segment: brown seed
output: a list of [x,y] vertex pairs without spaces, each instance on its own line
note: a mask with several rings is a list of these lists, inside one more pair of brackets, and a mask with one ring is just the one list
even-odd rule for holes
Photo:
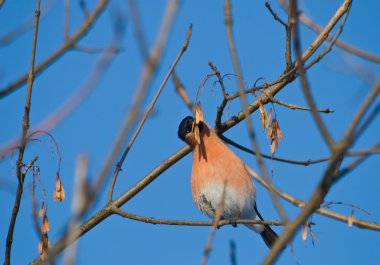
[[44,204],[46,203],[42,202],[42,204],[39,210],[39,217],[42,217],[43,214],[45,209],[45,205]]
[[305,224],[303,225],[302,234],[302,240],[304,240],[304,242],[307,238],[307,224]]
[[348,219],[348,227],[352,227],[354,219],[354,211],[353,209]]

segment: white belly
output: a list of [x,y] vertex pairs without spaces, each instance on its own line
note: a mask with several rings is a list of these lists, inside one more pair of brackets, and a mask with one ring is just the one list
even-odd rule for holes
[[255,199],[255,195],[245,196],[241,194],[235,189],[232,187],[224,187],[223,183],[211,183],[200,190],[199,196],[196,202],[197,205],[200,210],[211,218],[213,218],[215,214],[216,209],[222,207],[223,211],[222,215],[224,219],[238,219],[236,218],[254,219],[256,216],[256,212],[254,211]]

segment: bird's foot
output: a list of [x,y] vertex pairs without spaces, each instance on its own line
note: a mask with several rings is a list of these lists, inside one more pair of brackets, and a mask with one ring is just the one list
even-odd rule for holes
[[235,228],[238,226],[236,222],[236,220],[239,218],[234,218],[230,220],[230,224]]

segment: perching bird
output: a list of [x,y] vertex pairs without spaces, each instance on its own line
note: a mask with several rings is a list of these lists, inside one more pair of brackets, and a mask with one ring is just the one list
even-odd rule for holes
[[[250,219],[263,220],[256,206],[256,193],[255,186],[250,176],[245,167],[244,163],[208,126],[205,122],[200,121],[198,125],[199,131],[199,139],[194,132],[194,118],[189,116],[182,120],[178,129],[178,137],[184,141],[192,148],[193,156],[193,162],[191,180],[191,185],[192,195],[195,203],[200,210],[211,218],[214,218],[217,208],[222,206],[222,219]],[[247,227],[260,234],[269,248],[274,244],[278,236],[268,225],[256,224],[246,224]]]

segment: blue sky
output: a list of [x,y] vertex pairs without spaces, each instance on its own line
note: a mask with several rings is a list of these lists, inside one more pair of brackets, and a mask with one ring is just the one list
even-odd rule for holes
[[[25,162],[38,155],[42,179],[47,191],[51,229],[49,237],[53,244],[58,239],[69,219],[76,159],[80,153],[87,153],[90,159],[89,174],[91,179],[97,175],[131,104],[135,89],[141,76],[142,62],[132,25],[124,1],[112,1],[88,34],[79,43],[84,46],[105,47],[111,42],[115,14],[116,10],[125,16],[126,32],[121,44],[124,51],[117,55],[93,91],[73,113],[51,132],[59,146],[62,157],[61,174],[67,197],[64,203],[53,203],[52,196],[58,160],[48,137],[41,137],[42,141],[30,143],[25,154]],[[204,245],[209,235],[210,227],[192,227],[152,225],[112,216],[80,239],[76,264],[196,264],[200,262]],[[181,46],[189,24],[193,23],[193,33],[188,49],[175,69],[193,101],[203,79],[212,72],[208,65],[211,60],[223,74],[234,72],[228,49],[223,18],[223,1],[181,1],[159,68],[153,79],[144,107],[149,104]],[[335,47],[326,57],[307,73],[318,107],[335,109],[334,114],[324,114],[323,118],[335,140],[341,138],[354,114],[380,74],[380,66],[349,54]],[[233,1],[234,32],[240,62],[247,87],[261,77],[269,81],[276,79],[284,69],[285,34],[281,25],[275,22],[262,1]],[[303,242],[299,232],[293,240],[293,255],[288,247],[280,258],[278,264],[369,264],[380,264],[378,249],[380,242],[379,232],[354,227],[348,228],[346,224],[315,214],[313,218],[317,240],[313,245],[310,238]],[[189,112],[169,81],[157,102],[153,114],[146,122],[127,158],[116,185],[115,195],[119,195],[132,186],[156,166],[184,145],[177,137],[177,125]],[[123,209],[142,215],[171,219],[208,220],[195,208],[190,191],[191,155],[187,155],[126,204]],[[31,126],[43,120],[84,83],[101,55],[70,51],[36,78],[32,95]],[[277,115],[284,137],[275,155],[298,160],[316,159],[328,155],[328,149],[317,130],[309,112],[291,110],[275,104]],[[380,222],[378,166],[379,157],[374,155],[332,188],[325,200],[354,204],[371,213],[371,217],[355,209],[355,217]],[[236,245],[237,264],[260,264],[268,250],[259,236],[239,224],[238,228],[224,227],[217,231],[208,264],[229,264],[229,243],[232,239]],[[378,32],[380,21],[378,14],[379,4],[375,1],[355,1],[341,38],[351,44],[378,55],[380,51]],[[267,161],[267,166],[273,173],[273,182],[281,189],[301,199],[307,200],[323,174],[326,164],[313,165],[306,167]],[[31,221],[31,176],[28,176],[15,233],[12,256],[14,264],[25,264],[37,256],[38,238]],[[0,47],[0,86],[3,87],[29,69],[32,34],[31,29],[9,45]],[[0,260],[4,259],[5,239],[17,184],[15,173],[16,153],[0,162]],[[36,62],[41,62],[63,43],[63,2],[57,1],[48,13],[41,18],[38,38]],[[11,139],[20,134],[26,89],[25,85],[0,101],[0,145],[4,146]],[[152,47],[164,12],[166,1],[139,1],[138,5],[147,42]],[[0,12],[0,36],[19,24],[22,19],[34,13],[35,1],[6,1]],[[341,1],[299,1],[300,8],[318,24],[324,25]],[[222,98],[219,87],[209,80],[201,91],[200,97],[207,121],[212,124]],[[260,212],[266,219],[275,220],[279,218],[267,191],[257,183],[257,199]],[[299,105],[306,105],[298,79],[278,94],[276,98]],[[355,149],[367,148],[379,141],[380,122],[377,118],[355,145]],[[251,146],[244,122],[225,133],[228,137],[246,146]],[[251,115],[262,151],[269,154],[269,143],[261,127],[258,112]],[[70,29],[73,34],[84,19],[76,1],[71,1]],[[316,34],[301,26],[303,49],[313,40]],[[99,210],[106,202],[108,182],[94,207],[87,217]],[[255,158],[238,150],[233,150],[254,169],[258,169]],[[226,109],[224,120],[241,110],[237,100]],[[282,200],[288,216],[295,217],[299,209]],[[352,208],[348,206],[332,206],[331,210],[350,215]],[[231,93],[237,89],[236,78],[226,79],[226,86]],[[286,14],[275,0],[270,2],[274,10],[285,20]],[[363,70],[370,78],[357,74],[357,69]],[[88,1],[88,7],[91,11],[97,3]],[[275,227],[280,234],[282,227]]]

